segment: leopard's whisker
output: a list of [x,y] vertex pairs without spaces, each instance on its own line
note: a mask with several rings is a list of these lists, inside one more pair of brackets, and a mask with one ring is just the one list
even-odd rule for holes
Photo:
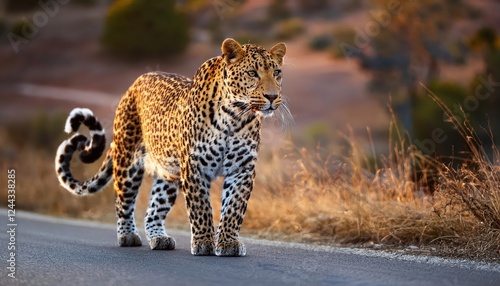
[[282,129],[286,130],[290,128],[290,126],[295,124],[293,117],[288,104],[288,99],[286,96],[282,96],[283,100],[280,107],[277,111],[277,115],[279,115],[282,123]]
[[236,114],[236,118],[239,120],[246,114],[251,111],[251,108],[248,106],[245,107],[245,108],[240,111],[240,112]]

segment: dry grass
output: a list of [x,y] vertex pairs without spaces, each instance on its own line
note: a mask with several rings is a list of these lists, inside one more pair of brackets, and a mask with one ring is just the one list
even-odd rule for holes
[[[366,247],[372,246],[391,249],[403,249],[409,245],[418,245],[422,251],[432,250],[433,254],[497,261],[500,257],[500,180],[499,153],[495,150],[496,161],[491,161],[471,138],[472,153],[468,164],[455,168],[427,158],[400,139],[390,143],[391,147],[390,155],[373,168],[374,172],[369,172],[372,154],[367,154],[349,135],[346,139],[350,146],[344,155],[334,154],[326,156],[319,151],[310,151],[289,145],[286,151],[262,153],[258,168],[256,186],[249,204],[243,228],[244,234],[270,238],[316,243],[352,245]],[[95,196],[81,198],[73,196],[59,187],[53,169],[53,153],[30,147],[13,147],[6,130],[0,130],[4,142],[0,142],[1,172],[6,175],[6,168],[17,168],[17,208],[60,216],[66,216],[114,222],[113,191],[109,188]],[[182,196],[167,220],[170,226],[188,229],[187,217]],[[431,195],[426,189],[426,176],[416,183],[414,179],[416,171],[438,170],[436,192]],[[147,190],[152,182],[149,178],[143,185],[138,204],[137,219],[141,225],[149,194]],[[88,166],[77,165],[75,161],[75,175],[81,178],[91,177],[100,164]],[[213,188],[212,199],[216,222],[220,205],[220,181],[216,181]],[[1,176],[0,185],[5,185],[6,176]],[[2,204],[6,206],[6,197],[1,197]],[[462,129],[470,136],[470,129]]]
[[[293,159],[276,160],[275,165],[267,165],[261,169],[258,185],[248,211],[245,222],[246,228],[258,233],[262,237],[284,239],[331,244],[341,244],[392,249],[403,249],[410,245],[420,246],[420,252],[441,255],[498,261],[500,257],[500,229],[497,224],[500,204],[500,168],[481,162],[480,170],[471,170],[464,166],[456,170],[438,162],[425,161],[440,170],[436,191],[432,196],[425,188],[425,178],[418,183],[413,182],[414,172],[411,162],[421,161],[426,158],[413,148],[395,150],[397,160],[378,169],[374,176],[363,168],[367,163],[366,157],[357,146],[352,146],[351,153],[340,162],[318,157],[316,153],[300,150]],[[286,173],[271,170],[286,170],[286,166],[296,166],[292,172]]]

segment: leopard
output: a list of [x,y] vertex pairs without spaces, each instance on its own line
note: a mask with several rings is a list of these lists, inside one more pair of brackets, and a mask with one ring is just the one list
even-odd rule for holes
[[[124,247],[141,246],[142,242],[134,218],[136,200],[144,177],[151,176],[153,182],[144,221],[144,228],[151,250],[175,250],[176,240],[166,232],[165,220],[176,201],[179,192],[183,192],[190,226],[191,241],[190,246],[191,254],[197,256],[246,256],[246,248],[240,237],[241,227],[254,184],[263,118],[275,116],[280,110],[289,110],[281,92],[283,75],[282,68],[286,51],[285,43],[278,43],[268,50],[259,45],[248,43],[244,45],[229,37],[222,42],[220,55],[207,60],[197,70],[192,79],[177,74],[158,71],[145,73],[137,78],[120,99],[114,116],[112,141],[106,152],[106,132],[101,123],[89,108],[76,108],[71,111],[65,123],[64,131],[73,135],[59,145],[55,158],[55,168],[58,180],[63,188],[77,196],[91,195],[103,190],[112,180],[115,193],[118,245]],[[88,180],[76,179],[69,168],[75,152],[82,163],[94,163],[105,153],[105,158],[96,174]],[[220,177],[222,186],[220,219],[215,229],[210,198],[211,182]],[[88,130],[86,134],[77,131],[83,124]]]

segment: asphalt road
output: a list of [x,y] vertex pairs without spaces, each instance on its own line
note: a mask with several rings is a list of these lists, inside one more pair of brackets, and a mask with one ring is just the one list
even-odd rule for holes
[[200,257],[192,256],[189,251],[189,234],[181,231],[170,231],[177,241],[177,249],[172,251],[153,251],[147,246],[132,248],[121,248],[117,246],[114,225],[57,219],[21,212],[16,213],[15,241],[16,251],[16,279],[8,277],[8,244],[10,237],[6,209],[0,209],[0,221],[2,228],[0,239],[2,251],[0,285],[271,285],[438,285],[449,286],[472,285],[500,285],[500,265],[482,264],[431,258],[412,258],[408,256],[386,255],[380,252],[326,247],[310,247],[305,245],[243,239],[247,246],[247,257],[238,258]]

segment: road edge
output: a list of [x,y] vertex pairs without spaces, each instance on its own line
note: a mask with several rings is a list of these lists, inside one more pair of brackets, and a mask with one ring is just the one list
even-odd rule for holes
[[[348,255],[355,255],[369,257],[376,257],[394,260],[399,260],[427,264],[446,266],[464,269],[479,270],[500,273],[500,264],[475,261],[463,259],[447,258],[424,255],[414,255],[394,252],[390,252],[383,250],[377,250],[357,248],[329,246],[290,242],[275,241],[246,237],[242,237],[243,241],[258,245],[275,247],[300,249],[310,251],[319,252],[336,253]],[[16,210],[16,216],[21,219],[28,219],[45,222],[70,225],[75,226],[90,227],[102,229],[114,230],[116,226],[114,224],[78,219],[61,218],[25,211]],[[190,236],[190,232],[176,229],[169,229],[169,232],[175,235],[175,233]],[[7,208],[0,208],[0,211],[7,213]]]

